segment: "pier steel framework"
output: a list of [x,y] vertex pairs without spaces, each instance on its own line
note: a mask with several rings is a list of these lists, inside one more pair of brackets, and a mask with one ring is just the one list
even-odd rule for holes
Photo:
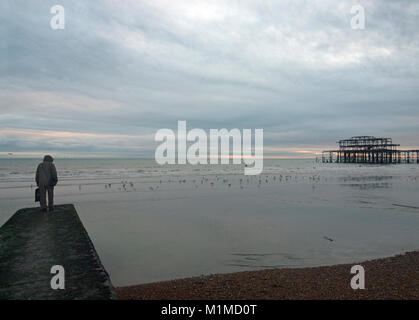
[[359,163],[382,164],[411,163],[419,163],[419,150],[399,150],[397,147],[401,145],[393,143],[392,138],[378,138],[371,136],[355,136],[348,139],[340,140],[337,142],[339,146],[339,150],[327,150],[322,152],[322,157],[321,161],[324,163]]

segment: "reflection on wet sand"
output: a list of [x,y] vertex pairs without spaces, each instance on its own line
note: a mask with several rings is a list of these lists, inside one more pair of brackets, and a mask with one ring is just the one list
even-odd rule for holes
[[346,187],[350,187],[355,189],[366,190],[371,189],[390,188],[392,187],[392,183],[385,183],[387,182],[380,183],[376,182],[378,183],[358,183],[346,184],[342,184],[342,186]]
[[[295,267],[303,265],[302,263],[294,264],[290,263],[290,261],[294,261],[307,260],[305,259],[289,253],[231,253],[232,259],[225,263],[230,266],[240,267],[247,268],[279,268],[287,266],[288,267]],[[273,264],[273,262],[277,262]],[[283,261],[283,263],[280,262]]]

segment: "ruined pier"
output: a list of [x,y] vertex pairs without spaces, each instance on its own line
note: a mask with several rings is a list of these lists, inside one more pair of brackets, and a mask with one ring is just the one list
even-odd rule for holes
[[393,143],[392,138],[377,138],[373,136],[355,136],[348,139],[338,140],[339,149],[335,150],[326,150],[322,152],[321,162],[326,163],[354,163],[377,164],[389,164],[412,163],[419,163],[419,150],[415,149],[402,150],[397,148],[401,145]]

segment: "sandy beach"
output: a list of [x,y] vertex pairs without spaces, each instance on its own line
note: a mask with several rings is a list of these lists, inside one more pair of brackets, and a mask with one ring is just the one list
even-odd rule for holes
[[[177,299],[181,300],[208,299],[312,299],[419,299],[419,251],[413,251],[404,254],[386,258],[367,261],[359,263],[309,268],[264,270],[213,275],[131,286],[116,288],[119,299],[133,300],[154,299]],[[350,270],[354,264],[361,264],[365,270],[365,290],[353,290],[350,286],[351,275]]]

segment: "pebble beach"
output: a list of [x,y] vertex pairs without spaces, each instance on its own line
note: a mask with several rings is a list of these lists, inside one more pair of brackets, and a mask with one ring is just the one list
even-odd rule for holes
[[[391,257],[350,264],[346,264],[308,268],[291,268],[254,271],[212,275],[131,286],[119,287],[116,291],[119,299],[128,300],[171,300],[218,299],[234,300],[249,299],[261,300],[268,299],[294,299],[301,300],[310,299],[321,300],[325,299],[342,300],[366,299],[370,300],[395,299],[419,299],[419,251],[414,251]],[[355,275],[350,273],[351,267],[356,264],[363,266],[365,271],[365,290],[353,290],[350,285],[351,278]]]

